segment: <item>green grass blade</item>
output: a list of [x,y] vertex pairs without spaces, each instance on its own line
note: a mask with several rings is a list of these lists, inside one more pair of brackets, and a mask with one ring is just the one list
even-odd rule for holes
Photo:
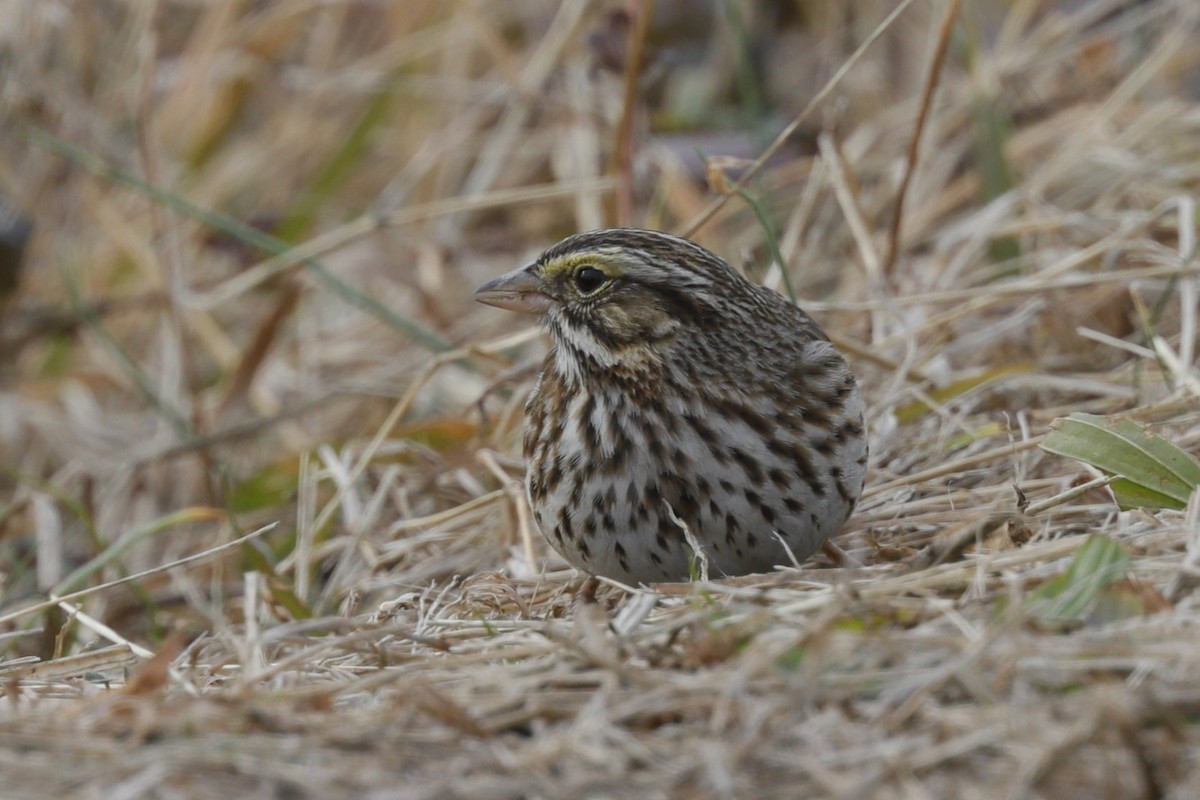
[[[257,229],[231,216],[198,206],[180,195],[153,185],[128,172],[115,167],[68,141],[35,127],[29,127],[27,132],[34,143],[60,155],[100,176],[129,186],[151,198],[232,238],[271,255],[282,255],[291,247],[287,242]],[[323,285],[345,301],[367,312],[433,352],[445,352],[453,347],[449,341],[420,323],[395,312],[373,298],[331,274],[321,261],[310,257],[301,262]]]
[[375,92],[359,120],[332,156],[317,173],[308,189],[303,192],[275,231],[275,235],[284,241],[293,242],[311,229],[318,210],[334,191],[350,177],[353,168],[370,155],[369,145],[374,132],[389,119],[393,94],[393,80],[389,79],[379,91]]
[[773,223],[767,210],[761,201],[756,197],[743,189],[738,189],[739,196],[751,207],[763,230],[772,258],[779,266],[787,296],[792,303],[797,303],[797,296],[791,280],[787,265],[783,257]]
[[115,360],[125,375],[152,407],[171,425],[182,440],[190,441],[194,434],[191,424],[184,413],[168,402],[158,390],[154,382],[141,365],[109,332],[99,315],[91,305],[84,300],[76,276],[64,265],[60,271],[69,301],[72,307],[98,342]]
[[1123,480],[1119,485],[1118,501],[1124,508],[1141,505],[1181,509],[1200,482],[1200,464],[1191,456],[1163,438],[1146,434],[1143,428],[1130,420],[1109,421],[1094,415],[1076,413],[1054,422],[1054,429],[1040,446],[1048,452],[1082,461]]
[[1129,551],[1110,538],[1093,534],[1075,556],[1065,573],[1045,583],[1031,595],[1027,608],[1034,618],[1044,623],[1080,622],[1085,620],[1101,601],[1104,591],[1113,583],[1125,577],[1131,558]]
[[224,514],[218,510],[204,507],[195,507],[180,510],[151,521],[143,526],[129,531],[119,537],[98,554],[61,580],[50,592],[55,595],[63,595],[81,587],[85,581],[102,568],[116,561],[135,544],[149,537],[164,533],[183,525],[200,522],[223,520]]

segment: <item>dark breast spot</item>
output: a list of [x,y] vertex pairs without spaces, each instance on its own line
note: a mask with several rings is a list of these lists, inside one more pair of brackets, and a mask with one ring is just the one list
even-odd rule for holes
[[861,424],[853,420],[847,420],[839,426],[838,431],[839,436],[845,438],[859,438],[864,434],[864,430]]
[[716,408],[721,415],[728,419],[740,421],[761,437],[765,437],[771,432],[773,425],[770,419],[743,405],[720,396],[707,395],[705,399],[710,404]]
[[777,467],[773,467],[766,472],[768,478],[775,487],[781,490],[787,489],[790,485],[790,479],[788,475],[783,469]]
[[615,448],[610,456],[601,460],[600,467],[602,474],[613,477],[623,474],[627,471],[630,449],[627,439],[618,439]]
[[595,397],[589,394],[585,400],[578,419],[579,424],[585,449],[591,455],[596,454],[600,448],[599,434],[592,420],[592,415],[595,405]]
[[719,439],[716,432],[702,417],[688,414],[685,419],[695,432],[698,438],[712,449]]
[[838,467],[831,467],[830,471],[830,475],[835,488],[839,495],[846,504],[852,506],[856,501],[856,496],[848,488],[844,483],[842,470]]
[[812,488],[815,493],[820,494],[818,476],[809,456],[807,445],[797,444],[791,448],[791,458],[799,478]]
[[835,450],[834,438],[838,436],[836,430],[831,436],[816,440],[810,443],[814,451],[826,457],[830,457],[834,454]]
[[756,491],[748,487],[743,490],[743,494],[748,504],[752,507],[761,508],[763,504],[762,496]]
[[531,472],[527,479],[527,486],[530,496],[536,501],[540,501],[544,499],[546,495],[542,472],[541,471]]
[[760,484],[763,480],[763,472],[761,466],[755,458],[734,445],[729,448],[729,453],[732,459],[741,467],[747,478],[751,483]]
[[697,520],[699,508],[698,504],[695,498],[685,485],[680,490],[673,504],[673,509],[680,518],[693,524]]

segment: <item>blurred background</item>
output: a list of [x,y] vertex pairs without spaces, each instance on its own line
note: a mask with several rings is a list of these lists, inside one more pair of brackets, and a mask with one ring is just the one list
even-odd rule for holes
[[[1200,75],[1194,2],[966,2],[953,27],[935,84],[929,80],[945,3],[854,0],[591,2],[428,0],[9,1],[0,28],[0,608],[54,587],[65,590],[147,569],[274,521],[278,528],[185,581],[159,576],[94,600],[94,614],[154,638],[178,615],[220,625],[233,578],[260,569],[283,617],[346,612],[369,599],[478,571],[530,575],[549,554],[539,538],[523,540],[511,486],[522,474],[516,441],[524,395],[545,344],[526,322],[471,303],[472,288],[575,231],[621,224],[687,232],[766,285],[793,290],[848,350],[871,398],[876,480],[910,472],[948,446],[996,446],[1000,410],[1027,409],[1039,425],[1065,407],[1110,411],[1166,389],[1152,379],[1110,387],[1094,375],[1127,362],[1128,354],[1074,334],[1081,325],[1118,339],[1151,327],[1182,348],[1172,278],[1151,271],[1178,265],[1178,230],[1173,215],[1148,211],[1195,193],[1200,177]],[[897,237],[888,235],[923,89],[936,88]],[[1054,280],[1077,270],[1151,270],[1138,286],[1097,281],[1066,290]],[[14,628],[16,652],[50,652],[62,631],[49,621],[40,638]],[[796,118],[802,118],[739,194],[730,187]],[[879,532],[847,546],[878,547]]]

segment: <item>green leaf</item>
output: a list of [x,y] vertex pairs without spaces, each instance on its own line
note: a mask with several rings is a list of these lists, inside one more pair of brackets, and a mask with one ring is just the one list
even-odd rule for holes
[[246,569],[260,572],[265,576],[268,587],[272,594],[272,599],[285,609],[296,620],[310,619],[314,616],[311,607],[295,594],[286,581],[275,569],[274,565],[258,547],[256,542],[248,542],[241,547]]
[[242,514],[281,506],[296,495],[298,488],[298,461],[292,458],[271,464],[254,475],[232,487],[228,495],[230,508],[234,513]]
[[134,545],[147,538],[166,533],[180,526],[193,523],[224,520],[225,514],[218,509],[203,507],[189,507],[166,515],[153,520],[138,528],[129,530],[108,545],[102,552],[78,567],[54,586],[50,593],[57,595],[66,594],[79,588],[93,575],[101,569],[118,560]]
[[1053,625],[1068,622],[1085,622],[1104,598],[1106,588],[1125,577],[1131,558],[1129,551],[1110,538],[1093,534],[1079,550],[1065,573],[1048,581],[1036,590],[1028,600],[1027,609],[1033,618],[1042,623]]
[[1200,483],[1200,462],[1167,440],[1146,434],[1143,428],[1130,420],[1109,421],[1094,415],[1077,413],[1056,421],[1053,430],[1041,445],[1043,450],[1087,463],[1119,479],[1111,485],[1121,508],[1148,507],[1183,509],[1190,495]]
[[[1013,375],[1029,374],[1034,366],[1026,361],[992,367],[978,374],[952,382],[948,385],[932,389],[927,392],[929,398],[941,404],[949,402],[972,390]],[[919,399],[895,409],[896,420],[902,424],[913,422],[934,410],[923,400]]]
[[756,197],[743,189],[739,189],[738,194],[752,209],[762,228],[773,260],[778,264],[786,293],[789,299],[793,304],[797,302],[797,295],[790,276],[787,264],[782,254],[775,228],[768,211],[763,203]]
[[1144,508],[1182,508],[1175,499],[1167,495],[1123,478],[1117,478],[1109,484],[1118,504],[1121,509]]
[[[155,201],[212,229],[273,256],[285,256],[291,247],[287,242],[257,229],[233,216],[199,206],[180,194],[147,182],[132,173],[110,165],[98,156],[35,126],[25,129],[33,142],[98,175],[130,187]],[[440,334],[416,320],[395,312],[370,294],[358,289],[332,273],[320,259],[306,257],[299,264],[314,276],[317,282],[342,300],[377,318],[433,352],[445,352],[453,349],[453,344]]]
[[389,119],[394,92],[395,76],[389,76],[381,88],[374,93],[358,121],[329,160],[321,167],[309,188],[301,193],[298,199],[275,232],[275,236],[284,241],[293,242],[311,230],[320,207],[327,202],[336,189],[350,178],[353,169],[370,157],[370,143],[378,128]]

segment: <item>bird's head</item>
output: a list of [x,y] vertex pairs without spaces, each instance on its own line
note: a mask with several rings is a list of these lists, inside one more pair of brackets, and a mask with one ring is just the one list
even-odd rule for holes
[[478,301],[504,309],[539,315],[547,326],[557,345],[602,367],[647,363],[689,329],[701,331],[708,325],[718,324],[716,309],[727,306],[732,296],[750,286],[721,259],[698,245],[664,233],[634,229],[609,229],[573,235],[547,250],[533,264],[499,276],[480,287],[474,295]]

